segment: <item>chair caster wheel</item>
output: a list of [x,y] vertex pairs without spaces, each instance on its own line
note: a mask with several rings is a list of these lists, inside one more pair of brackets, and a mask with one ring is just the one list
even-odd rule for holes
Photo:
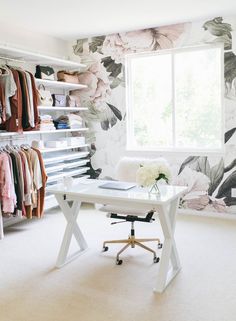
[[118,259],[117,261],[116,259],[116,265],[122,265],[123,261],[123,260]]
[[103,252],[104,252],[108,251],[109,247],[108,246],[104,246],[106,247],[103,247]]
[[164,244],[160,243],[158,245],[158,249],[162,249],[163,245]]
[[158,257],[154,257],[153,261],[154,263],[158,263],[160,260],[160,258]]

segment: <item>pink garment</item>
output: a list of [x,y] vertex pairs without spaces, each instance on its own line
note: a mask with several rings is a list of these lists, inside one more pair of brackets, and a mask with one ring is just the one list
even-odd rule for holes
[[11,164],[10,164],[8,155],[5,153],[0,153],[0,200],[2,204],[2,208],[3,212],[8,213],[13,213],[16,205],[16,196],[14,188],[14,186],[11,173]]

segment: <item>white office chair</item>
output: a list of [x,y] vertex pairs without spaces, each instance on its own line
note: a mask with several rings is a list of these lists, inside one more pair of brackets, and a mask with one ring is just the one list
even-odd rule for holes
[[[115,224],[123,222],[131,222],[131,229],[129,237],[127,239],[113,240],[108,240],[103,242],[103,252],[108,251],[108,247],[107,244],[121,243],[125,244],[117,254],[116,257],[116,264],[120,266],[123,262],[120,258],[120,254],[126,250],[130,245],[132,249],[136,246],[139,246],[153,254],[153,262],[158,263],[160,259],[157,255],[155,251],[149,247],[148,247],[142,243],[156,241],[158,249],[162,249],[162,244],[159,238],[143,238],[145,239],[136,238],[135,235],[134,222],[137,221],[151,223],[156,219],[153,218],[154,212],[149,209],[146,211],[140,210],[138,207],[134,208],[126,208],[119,206],[104,205],[98,210],[108,213],[108,217],[120,220],[123,220],[121,221],[112,222],[111,224]],[[118,163],[116,169],[116,176],[115,178],[121,181],[131,182],[135,182],[136,178],[136,173],[140,165],[146,163],[156,161],[154,160],[165,162],[165,159],[147,159],[139,158],[123,157]]]

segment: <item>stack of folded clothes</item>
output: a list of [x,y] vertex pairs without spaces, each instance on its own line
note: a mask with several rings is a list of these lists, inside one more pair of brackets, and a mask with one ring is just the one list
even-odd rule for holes
[[68,116],[64,115],[61,115],[61,116],[54,120],[54,123],[57,129],[68,129],[70,128],[69,123],[69,121]]
[[67,115],[62,115],[55,120],[54,121],[55,127],[58,129],[68,129],[70,128],[69,123],[69,119]]
[[83,124],[82,118],[79,115],[75,114],[71,114],[67,115],[62,115],[55,120],[54,119],[54,123],[57,129],[74,129],[81,128]]
[[80,128],[83,126],[83,121],[82,119],[79,115],[75,114],[70,114],[68,115],[69,121],[69,125],[71,129],[75,129]]
[[53,120],[51,115],[41,115],[40,118],[39,130],[41,131],[45,131],[54,130],[56,129],[53,123]]

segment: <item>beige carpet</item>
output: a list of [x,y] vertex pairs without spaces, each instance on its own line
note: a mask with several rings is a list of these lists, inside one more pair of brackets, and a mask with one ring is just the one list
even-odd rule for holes
[[[119,245],[110,247],[109,251],[101,254],[101,247],[103,239],[126,237],[129,231],[129,223],[110,226],[110,220],[106,218],[104,214],[98,213],[91,207],[86,206],[81,213],[81,225],[89,244],[89,249],[83,256],[61,269],[55,269],[54,266],[65,225],[64,216],[57,210],[50,211],[42,220],[23,223],[10,228],[6,231],[4,240],[0,242],[0,321],[7,321],[142,321],[236,321],[236,222],[204,218],[180,216],[177,221],[176,232],[176,239],[182,265],[182,270],[172,283],[162,295],[153,293],[152,289],[154,285],[158,264],[152,264],[152,255],[147,252],[137,248],[128,250],[123,256],[124,262],[122,266],[116,266],[114,257]],[[138,236],[156,235],[156,231],[160,229],[157,223],[149,224],[136,224]]]

